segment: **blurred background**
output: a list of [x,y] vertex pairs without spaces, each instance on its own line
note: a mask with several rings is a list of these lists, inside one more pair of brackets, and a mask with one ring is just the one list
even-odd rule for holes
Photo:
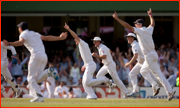
[[[145,26],[149,26],[150,22],[149,17],[147,14],[147,10],[152,9],[154,20],[155,18],[155,26],[153,34],[154,45],[159,57],[159,65],[162,72],[173,87],[176,87],[176,81],[172,81],[172,76],[175,80],[178,76],[179,70],[179,1],[102,1],[32,1],[1,1],[1,38],[5,36],[8,41],[15,41],[19,39],[19,34],[17,24],[23,21],[27,22],[29,26],[29,30],[32,30],[38,32],[43,35],[52,35],[59,36],[61,32],[67,31],[63,27],[65,22],[69,25],[72,30],[79,34],[83,35],[83,39],[88,43],[92,52],[97,52],[97,50],[94,46],[92,40],[95,36],[99,36],[103,40],[105,45],[113,51],[112,56],[117,66],[117,70],[119,77],[131,92],[132,88],[128,75],[135,63],[128,68],[124,68],[124,64],[130,60],[133,55],[130,46],[124,36],[132,31],[130,31],[119,24],[112,16],[115,10],[119,17],[134,27],[133,21],[140,18],[145,20]],[[55,68],[59,74],[59,79],[56,83],[56,86],[61,86],[60,82],[64,82],[64,86],[72,86],[80,90],[82,96],[86,95],[82,87],[82,82],[83,72],[79,70],[84,64],[79,54],[79,52],[71,35],[69,34],[68,38],[64,41],[50,42],[43,42],[48,56],[48,62],[53,62]],[[25,46],[16,47],[17,54],[18,53],[20,69],[18,70],[11,64],[11,51],[8,52],[9,61],[9,65],[8,67],[12,75],[20,86],[25,87],[24,93],[29,93],[26,87],[27,83],[27,69],[28,59],[30,55]],[[149,82],[143,79],[140,73],[137,77],[141,95],[142,98],[155,98],[148,94],[144,94],[143,87],[149,87],[148,90],[152,92]],[[101,92],[105,92],[105,97],[108,97],[108,93],[106,93],[106,88],[103,88],[105,83],[93,88],[98,96],[99,97],[104,97]],[[103,65],[99,59],[93,58],[97,65],[97,68],[94,74],[94,79],[101,66]],[[9,86],[1,75],[1,83],[5,86]],[[119,88],[115,88],[119,91],[119,95],[115,94],[110,94],[114,97],[121,97],[121,93]],[[2,97],[13,97],[13,94],[9,95],[3,93]],[[165,90],[160,96],[162,98],[165,94]],[[103,91],[97,91],[98,86]],[[107,74],[107,78],[112,78]],[[177,97],[179,98],[179,93],[177,93]],[[43,88],[43,93],[46,88]],[[77,75],[73,73],[77,73]],[[43,83],[39,85],[45,84]],[[177,88],[179,92],[178,86]]]

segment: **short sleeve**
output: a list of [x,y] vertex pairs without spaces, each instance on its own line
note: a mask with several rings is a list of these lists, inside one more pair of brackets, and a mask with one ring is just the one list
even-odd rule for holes
[[132,49],[133,54],[139,53],[138,52],[138,48],[134,46]]
[[154,28],[153,26],[149,26],[147,29],[147,30],[152,36]]
[[36,35],[40,37],[41,37],[41,34],[37,32],[35,32]]
[[100,55],[107,55],[106,49],[102,47],[100,50]]
[[134,33],[138,35],[140,34],[140,29],[135,27],[133,27],[134,29]]
[[19,39],[23,38],[25,41],[27,37],[28,36],[23,33],[21,33],[19,37]]

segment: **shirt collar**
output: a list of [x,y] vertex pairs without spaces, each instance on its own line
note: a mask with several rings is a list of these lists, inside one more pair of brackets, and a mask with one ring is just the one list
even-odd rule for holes
[[98,48],[99,50],[102,46],[102,45],[101,43]]
[[30,31],[27,29],[26,29],[22,31],[22,33],[26,31]]
[[131,43],[131,47],[132,46],[136,43],[138,42],[135,40]]

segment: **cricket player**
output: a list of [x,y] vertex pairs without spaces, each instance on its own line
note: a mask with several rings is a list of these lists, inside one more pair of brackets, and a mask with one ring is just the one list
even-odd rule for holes
[[[139,44],[136,40],[137,37],[136,36],[134,33],[128,33],[130,34],[126,35],[129,45],[130,43],[132,47],[132,51],[134,55],[130,61],[131,62],[126,63],[125,66],[126,68],[130,66],[131,64],[137,60],[138,61],[131,71],[130,71],[129,75],[133,86],[133,91],[132,93],[127,95],[127,97],[139,97],[139,92],[137,82],[137,76],[140,72],[140,70],[144,62],[144,56],[140,48]],[[157,90],[158,91],[154,92],[153,96],[156,96],[159,92],[160,88],[157,84],[157,82],[160,86],[161,85],[160,83],[155,77],[152,73],[151,71],[147,72],[144,72],[140,74],[144,77],[144,78],[150,82],[151,82],[152,87],[154,87],[155,86]]]
[[[47,77],[46,82],[46,84],[47,90],[49,94],[48,98],[55,98],[54,94],[55,86],[55,79],[52,77]],[[49,63],[49,67],[55,68],[54,67],[53,63]],[[44,70],[47,71],[48,71],[48,69]],[[54,71],[58,72],[55,70],[54,70]]]
[[[22,91],[18,86],[15,81],[12,77],[10,72],[8,68],[8,64],[9,64],[7,57],[7,48],[9,51],[10,49],[13,55],[12,56],[12,62],[13,64],[17,64],[17,60],[16,55],[17,54],[15,48],[12,46],[4,46],[3,42],[1,40],[1,73],[4,77],[4,78],[10,85],[16,93],[16,97],[14,98],[18,98],[20,95]],[[5,89],[1,84],[1,94],[4,90],[5,92]]]
[[[94,61],[93,60],[90,49],[89,50],[89,45],[77,36],[77,34],[69,28],[69,27],[65,22],[65,24],[64,28],[70,32],[71,34],[75,39],[74,39],[76,43],[77,46],[78,44],[79,49],[82,59],[84,62],[84,66],[82,67],[82,71],[86,70],[85,71],[83,76],[83,80],[82,83],[85,90],[88,95],[87,95],[86,99],[97,99],[97,97],[93,90],[91,86],[94,86],[100,84],[104,82],[108,83],[109,85],[113,85],[111,81],[107,78],[103,77],[100,77],[96,79],[93,79],[93,75],[96,69],[96,65]],[[112,89],[112,86],[109,88]]]
[[[144,20],[140,19],[138,19],[133,23],[135,23],[135,27],[130,26],[129,24],[125,22],[118,18],[116,11],[112,16],[122,25],[126,28],[130,30],[135,33],[136,33],[139,43],[141,50],[143,53],[145,60],[140,71],[140,73],[152,71],[154,74],[164,87],[168,96],[167,102],[168,101],[170,101],[175,93],[176,92],[172,90],[172,88],[169,83],[163,75],[160,69],[158,63],[157,65],[158,57],[158,56],[155,50],[154,43],[152,37],[153,30],[155,26],[155,22],[153,18],[151,9],[151,7],[149,11],[147,11],[147,12],[150,18],[150,20],[151,24],[146,28],[144,24]],[[153,88],[154,89],[153,91],[155,92],[159,89],[157,88]],[[152,83],[151,81],[150,83]]]
[[[129,92],[118,76],[116,69],[116,65],[112,58],[111,54],[111,50],[106,46],[103,44],[102,43],[101,38],[99,37],[94,37],[93,42],[96,48],[97,46],[99,54],[98,56],[96,53],[92,53],[92,56],[97,58],[102,59],[103,64],[104,64],[103,66],[98,72],[96,76],[96,78],[103,77],[105,78],[105,74],[109,73],[117,86],[121,89],[119,90],[122,90],[124,94],[125,94],[123,98],[127,98],[126,97]],[[114,85],[113,87],[115,87]],[[111,92],[110,90],[109,92]]]
[[28,85],[27,87],[33,91],[31,92],[35,92],[37,96],[33,99],[29,101],[32,102],[44,102],[44,99],[39,88],[38,83],[42,82],[43,80],[49,76],[51,77],[58,78],[57,76],[58,72],[57,74],[52,67],[49,67],[48,74],[44,69],[47,63],[47,55],[46,55],[44,46],[42,40],[47,41],[55,41],[62,40],[66,39],[67,35],[67,33],[61,33],[59,37],[53,36],[44,36],[36,32],[28,30],[28,24],[25,22],[21,22],[21,23],[17,25],[20,34],[19,39],[19,41],[11,42],[9,42],[5,40],[3,40],[3,42],[6,46],[10,45],[15,46],[21,46],[24,44],[27,49],[29,50],[31,55],[30,58],[28,66],[28,75],[27,79],[28,81]]

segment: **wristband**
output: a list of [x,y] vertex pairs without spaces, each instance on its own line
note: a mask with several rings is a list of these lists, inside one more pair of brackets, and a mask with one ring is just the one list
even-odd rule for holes
[[149,14],[149,18],[150,17],[153,15]]

